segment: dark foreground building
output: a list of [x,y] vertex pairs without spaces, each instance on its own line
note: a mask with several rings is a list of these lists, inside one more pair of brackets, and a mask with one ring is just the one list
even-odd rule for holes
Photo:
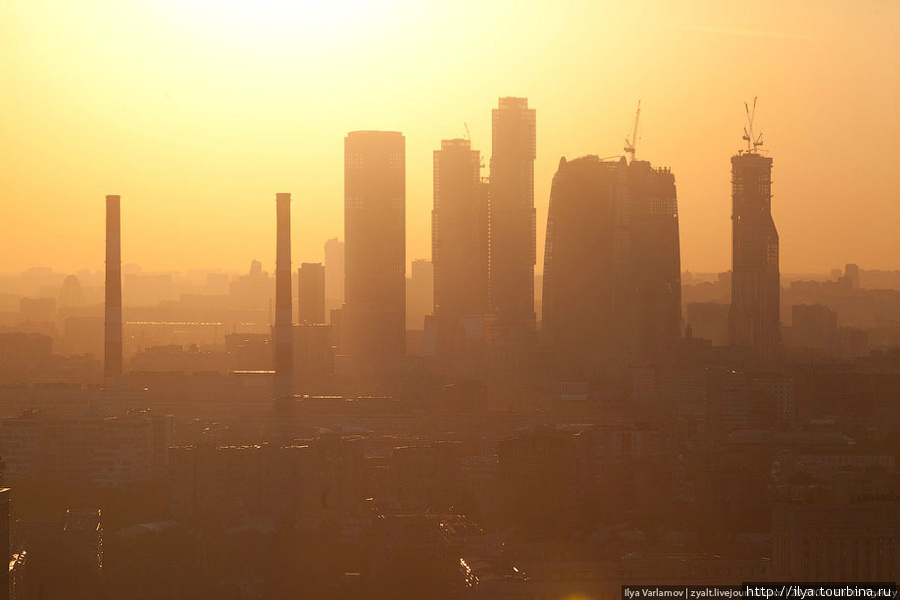
[[661,362],[672,353],[681,331],[681,278],[678,209],[674,176],[668,168],[653,168],[648,161],[632,161],[628,168],[629,240],[634,297],[631,305],[633,329],[631,337],[633,357],[642,362]]
[[625,291],[622,280],[626,267],[621,250],[625,241],[623,208],[627,198],[627,169],[624,161],[605,162],[593,155],[568,161],[563,157],[553,181],[549,207],[544,264],[542,322],[544,337],[553,356],[556,374],[575,375],[586,373],[592,364],[621,353],[625,346],[625,322],[615,317],[625,311]]
[[680,258],[677,205],[674,177],[668,169],[654,169],[649,162],[603,161],[593,155],[569,161],[562,159],[552,185],[545,250],[542,331],[553,357],[557,375],[582,376],[600,364],[612,365],[623,361],[661,363],[671,355],[680,336],[681,309]]

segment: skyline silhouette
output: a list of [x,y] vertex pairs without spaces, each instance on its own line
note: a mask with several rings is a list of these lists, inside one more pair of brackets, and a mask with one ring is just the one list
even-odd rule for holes
[[[799,269],[795,269],[794,272],[801,273],[812,273],[817,272],[824,273],[835,266],[831,264],[824,264],[818,268],[808,267],[803,267]],[[188,270],[199,271],[222,271],[222,265],[211,264],[199,266]],[[476,168],[476,177],[488,179],[491,173],[490,169],[485,167],[484,160],[482,164]],[[541,252],[536,253],[542,260],[535,260],[534,274],[539,275],[543,270],[542,264],[544,249],[543,247]],[[19,270],[27,270],[28,268],[43,267],[53,267],[53,265],[35,264],[25,265]],[[625,158],[624,154],[614,154],[604,155],[604,160],[616,158]],[[153,269],[157,272],[177,272],[180,270],[164,267],[160,269]],[[419,260],[419,258],[413,256],[407,258],[407,268],[406,272],[409,276],[409,270],[408,268],[412,261]],[[756,150],[754,146],[754,151],[759,153],[763,156],[769,155],[769,148]],[[543,221],[546,225],[546,212],[543,216],[536,212],[536,220]],[[296,224],[292,220],[290,224],[292,228],[299,226],[302,228],[306,225],[306,228],[310,228],[310,224]],[[233,267],[223,269],[227,272],[239,272],[239,268]],[[625,152],[629,151],[634,149],[629,146],[632,142],[626,139],[626,143]],[[687,265],[684,270],[689,271],[704,272],[704,269],[692,269]],[[76,271],[90,270],[89,267],[83,265],[76,269],[71,270]],[[264,255],[264,252],[252,252],[247,256],[255,256]],[[601,154],[595,153],[589,153],[584,156],[598,156]],[[128,265],[136,265],[137,261],[128,261]],[[724,265],[723,267],[712,272],[725,270]],[[473,152],[479,152],[478,149],[473,148]],[[305,239],[316,236],[304,236]],[[342,244],[344,238],[338,238]],[[894,268],[888,265],[887,270]],[[301,260],[300,262],[310,262],[307,260]],[[292,253],[291,261],[295,260]],[[319,256],[325,256],[320,251]],[[745,134],[744,139],[747,140],[745,128]],[[740,150],[739,149],[738,154],[744,151]],[[324,238],[320,241],[324,244]],[[834,264],[840,264],[840,260]],[[546,242],[546,238],[541,241]],[[320,257],[319,262],[323,262]],[[635,132],[639,131],[636,127]],[[639,134],[638,139],[642,138]],[[468,135],[468,129],[465,134]],[[632,161],[635,160],[632,155]],[[538,232],[538,236],[542,235]],[[11,270],[9,273],[15,272]],[[464,124],[467,129],[467,124]],[[468,143],[468,138],[465,139]],[[756,100],[753,101],[755,105]],[[407,240],[409,236],[407,233]]]
[[678,0],[539,2],[184,0],[175,3],[37,0],[0,5],[0,224],[0,489],[0,600],[635,600],[642,598],[896,596],[900,559],[900,74],[900,2]]

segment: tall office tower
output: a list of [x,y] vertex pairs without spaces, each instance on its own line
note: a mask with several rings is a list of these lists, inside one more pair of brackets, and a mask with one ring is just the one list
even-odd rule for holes
[[106,200],[106,270],[105,293],[105,315],[104,374],[106,378],[122,376],[123,364],[122,301],[120,205],[120,195],[107,195]]
[[276,198],[277,222],[276,275],[276,301],[274,333],[273,331],[275,379],[275,394],[276,400],[293,395],[293,351],[292,328],[291,271],[290,208],[291,195],[287,193],[277,193]]
[[535,325],[534,302],[534,268],[536,257],[536,243],[534,193],[534,160],[536,156],[535,110],[528,108],[527,98],[499,98],[499,107],[493,111],[492,154],[490,168],[490,308],[495,318],[495,328],[498,333],[505,331],[516,337],[521,333],[533,331]]
[[668,168],[654,169],[648,161],[632,161],[628,168],[629,242],[632,286],[635,296],[632,304],[631,351],[635,360],[657,363],[671,356],[680,337],[681,325],[681,279],[678,210],[674,176]]
[[337,238],[332,238],[325,241],[324,248],[326,315],[330,320],[330,310],[340,309],[344,302],[344,243]]
[[326,271],[324,266],[320,263],[302,263],[298,273],[298,323],[325,324],[326,308],[325,291]]
[[488,206],[480,176],[481,160],[479,152],[471,149],[469,139],[442,140],[440,150],[434,151],[433,183],[434,195],[432,217],[432,261],[434,265],[434,313],[438,321],[438,346],[444,348],[453,343],[461,326],[461,319],[465,317],[484,317],[488,312],[489,257],[488,252],[489,235]]
[[780,320],[779,313],[780,291],[779,258],[779,238],[771,213],[771,179],[772,159],[758,154],[755,143],[748,151],[732,156],[732,183],[733,265],[731,306],[729,316],[729,339],[731,345],[751,348],[755,360],[773,359],[780,344]]
[[400,132],[356,131],[345,137],[345,303],[341,318],[342,338],[341,351],[343,355],[357,357],[356,364],[380,370],[392,362],[395,366],[405,353],[405,139]]
[[554,371],[560,376],[571,377],[587,376],[595,366],[623,356],[627,344],[628,320],[621,317],[628,312],[627,296],[629,288],[626,278],[629,266],[627,252],[627,169],[625,161],[605,162],[593,155],[569,161],[562,157],[552,184],[546,236],[543,284],[542,331],[553,358]]

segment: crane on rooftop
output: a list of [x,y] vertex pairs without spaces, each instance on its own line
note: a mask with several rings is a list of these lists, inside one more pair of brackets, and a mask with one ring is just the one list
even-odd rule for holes
[[631,139],[626,138],[624,150],[630,157],[630,162],[634,162],[635,158],[638,130],[640,113],[640,101],[639,99],[635,119],[634,128]]
[[744,134],[741,138],[747,142],[747,153],[758,153],[758,147],[763,146],[762,133],[755,135],[753,126],[754,122],[757,97],[754,98],[752,111],[745,101],[745,109],[748,121],[748,125],[744,127]]
[[[471,146],[471,140],[470,131],[467,122],[464,122],[465,135],[464,139],[470,142],[470,148]],[[485,165],[483,157],[482,156],[479,167],[484,169]]]

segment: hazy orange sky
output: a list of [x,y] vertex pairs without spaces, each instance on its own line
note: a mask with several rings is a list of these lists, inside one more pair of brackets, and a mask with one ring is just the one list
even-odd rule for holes
[[444,138],[462,137],[467,122],[474,147],[490,157],[491,111],[500,96],[526,96],[537,112],[536,198],[540,270],[550,184],[560,156],[621,154],[638,99],[643,100],[638,157],[673,168],[678,189],[683,267],[695,271],[726,270],[730,264],[730,155],[742,147],[743,101],[759,96],[757,122],[774,162],[773,211],[781,238],[782,271],[823,271],[853,261],[865,268],[900,268],[900,3],[896,0],[767,1],[528,2],[360,2],[140,0],[32,0],[0,3],[0,223],[0,272],[47,265],[61,271],[103,268],[104,195],[122,194],[123,260],[151,270],[214,268],[246,270],[254,257],[274,268],[275,192],[293,193],[293,261],[321,261],[324,239],[343,235],[343,137],[355,129],[400,130],[407,139],[407,259],[430,258],[430,213],[432,205],[432,153]]

